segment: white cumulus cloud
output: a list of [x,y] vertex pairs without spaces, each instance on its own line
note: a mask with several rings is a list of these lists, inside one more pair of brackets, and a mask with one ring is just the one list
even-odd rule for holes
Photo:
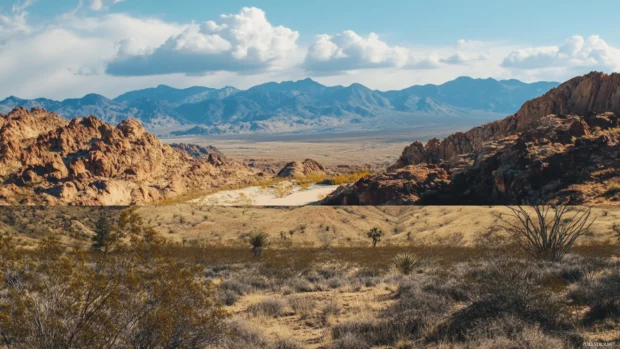
[[220,16],[219,23],[211,20],[201,24],[191,24],[181,33],[171,36],[160,46],[152,50],[145,49],[139,41],[135,40],[124,41],[120,43],[117,57],[108,64],[107,71],[110,75],[129,76],[155,75],[176,73],[199,74],[220,71],[247,72],[262,72],[277,68],[287,64],[287,60],[297,48],[298,32],[282,26],[274,26],[268,21],[262,9],[245,7],[238,14],[224,15]]
[[473,61],[485,59],[483,55],[471,55],[456,50],[452,55],[444,57],[436,53],[419,52],[402,46],[391,46],[380,38],[376,33],[371,33],[366,37],[361,36],[350,29],[340,34],[332,35],[322,34],[316,36],[314,42],[310,45],[303,65],[308,71],[328,73],[364,69],[391,68],[416,69],[434,69],[439,68],[444,64],[466,64]]
[[593,35],[585,39],[582,36],[576,35],[569,38],[560,46],[548,46],[532,47],[516,50],[508,54],[502,61],[501,66],[505,68],[526,70],[541,69],[548,69],[565,70],[569,71],[576,70],[598,69],[606,71],[616,71],[620,70],[620,49],[611,46],[597,35]]

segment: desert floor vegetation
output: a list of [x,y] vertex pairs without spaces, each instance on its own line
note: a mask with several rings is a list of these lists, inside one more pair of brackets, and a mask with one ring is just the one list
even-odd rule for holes
[[[143,215],[145,208],[77,211],[66,207],[57,212],[10,211],[16,215],[3,215],[0,263],[0,343],[7,348],[80,347],[217,348],[501,348],[575,348],[591,342],[607,343],[620,341],[620,248],[611,222],[608,230],[584,232],[560,259],[530,253],[508,234],[482,232],[476,236],[450,236],[430,243],[416,241],[416,232],[410,243],[388,244],[394,230],[376,223],[389,216],[390,208],[346,209],[356,215],[375,215],[368,227],[359,231],[360,244],[342,237],[341,226],[328,220],[317,224],[298,222],[292,235],[287,227],[278,227],[282,237],[249,228],[238,244],[179,242],[169,230],[173,221],[176,229],[191,228],[196,220],[217,221],[218,211],[184,205],[185,213],[171,210],[168,221],[156,216],[163,213],[155,208],[150,215]],[[299,244],[296,238],[324,233],[341,237],[329,244]],[[386,234],[374,249],[366,233],[376,226]],[[399,219],[397,236],[405,241],[408,223]],[[57,223],[83,231],[67,235],[53,225]],[[46,229],[31,234],[33,220],[45,221]],[[613,218],[616,212],[593,211],[590,217]],[[590,229],[608,228],[595,218]],[[450,215],[449,208],[436,208],[446,215]],[[428,210],[419,210],[415,213],[423,218]],[[588,238],[599,233],[606,238]],[[242,215],[241,208],[230,213]]]

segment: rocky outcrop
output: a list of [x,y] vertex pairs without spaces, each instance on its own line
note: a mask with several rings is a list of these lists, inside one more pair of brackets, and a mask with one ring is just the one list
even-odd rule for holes
[[207,161],[213,164],[223,164],[228,160],[223,153],[216,148],[212,146],[204,146],[193,144],[179,143],[175,143],[170,146],[182,151],[193,158],[197,160]]
[[303,177],[313,173],[325,174],[325,168],[320,164],[314,160],[310,159],[307,159],[302,162],[300,161],[294,161],[287,164],[281,169],[277,176],[280,177]]
[[409,205],[418,203],[427,195],[438,192],[450,184],[448,172],[436,165],[425,164],[416,166],[409,166],[376,176],[369,176],[360,180],[353,185],[345,187],[340,187],[321,202],[327,205],[374,205],[378,203],[385,205]]
[[[370,205],[393,204],[529,204],[539,203],[620,205],[620,192],[614,189],[620,180],[620,74],[592,73],[570,80],[540,97],[525,103],[517,113],[504,119],[449,136],[443,140],[434,139],[424,144],[415,142],[406,148],[396,164],[380,176],[368,177],[347,188],[341,188],[324,200],[324,204],[365,204]],[[423,185],[428,179],[415,179],[413,184],[402,179],[421,170],[433,172],[427,175],[442,179],[441,184],[428,189]],[[377,195],[377,190],[384,194]]]
[[[0,194],[0,203],[100,205],[124,205],[149,203],[182,195],[190,191],[203,190],[251,181],[255,172],[242,165],[231,161],[225,162],[216,153],[208,154],[206,159],[190,156],[186,151],[163,144],[156,136],[147,132],[137,120],[129,119],[121,122],[116,127],[106,123],[93,116],[66,121],[57,115],[41,109],[28,110],[17,108],[7,115],[0,115],[0,166],[4,180]],[[188,150],[203,151],[202,147],[187,147]]]

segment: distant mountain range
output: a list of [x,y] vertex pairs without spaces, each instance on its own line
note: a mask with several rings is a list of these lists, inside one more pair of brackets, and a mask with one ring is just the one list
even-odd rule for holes
[[473,125],[485,120],[493,120],[516,112],[525,101],[540,96],[559,84],[555,82],[525,83],[515,80],[476,79],[460,77],[440,85],[418,85],[397,91],[382,91],[372,90],[360,84],[328,87],[309,79],[279,83],[271,82],[240,91],[232,86],[219,89],[203,87],[192,87],[185,89],[178,89],[163,85],[157,87],[128,92],[114,99],[95,94],[88,94],[82,98],[59,101],[42,98],[27,100],[12,96],[0,101],[0,113],[7,113],[15,107],[41,107],[67,118],[95,115],[107,122],[116,123],[131,117],[140,120],[146,128],[161,134],[174,130],[174,135],[264,132],[332,132],[358,130],[374,130],[399,127],[449,124],[457,122],[467,124],[469,119]]

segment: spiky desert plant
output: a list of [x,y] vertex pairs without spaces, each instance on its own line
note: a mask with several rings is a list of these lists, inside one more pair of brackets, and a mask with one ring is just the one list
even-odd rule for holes
[[268,240],[268,235],[263,232],[259,232],[252,235],[251,234],[250,241],[249,241],[252,247],[251,250],[253,254],[254,258],[259,257],[262,253],[267,244]]
[[418,264],[420,260],[416,255],[409,253],[403,253],[395,256],[394,259],[394,265],[396,269],[400,272],[405,275],[409,275]]

